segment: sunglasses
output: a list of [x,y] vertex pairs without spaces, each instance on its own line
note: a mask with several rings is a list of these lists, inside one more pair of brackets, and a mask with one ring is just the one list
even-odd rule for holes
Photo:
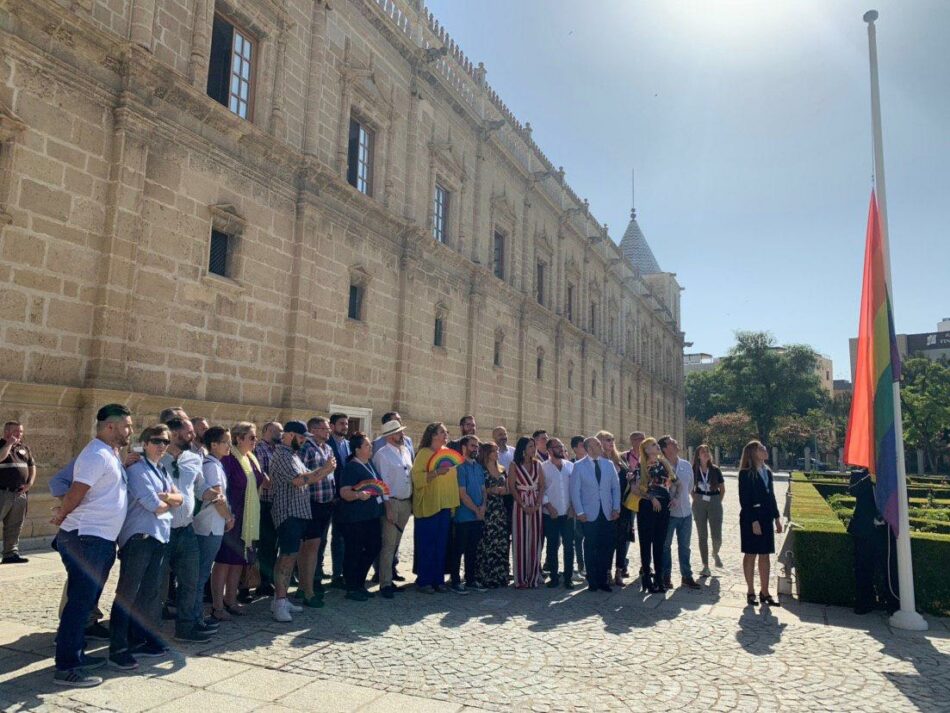
[[148,442],[152,445],[162,445],[167,446],[171,443],[169,439],[155,438],[151,438]]

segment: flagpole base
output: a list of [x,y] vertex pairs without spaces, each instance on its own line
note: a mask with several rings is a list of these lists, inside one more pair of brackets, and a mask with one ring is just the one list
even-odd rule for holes
[[890,617],[889,622],[890,626],[900,629],[910,631],[925,631],[929,628],[925,619],[917,611],[911,611],[899,610]]

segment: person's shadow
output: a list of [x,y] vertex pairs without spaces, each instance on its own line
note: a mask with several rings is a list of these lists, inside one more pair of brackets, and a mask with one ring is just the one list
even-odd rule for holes
[[766,656],[774,653],[774,648],[778,643],[787,624],[781,622],[773,615],[769,606],[753,607],[747,605],[738,621],[739,629],[736,633],[736,640],[747,653],[758,656]]
[[913,674],[891,670],[881,672],[884,677],[921,711],[946,711],[950,702],[950,681],[945,674],[950,668],[950,655],[937,649],[933,642],[934,639],[950,640],[950,632],[932,621],[928,632],[908,632],[896,630],[873,630],[869,631],[882,645],[882,653],[911,665],[914,669]]

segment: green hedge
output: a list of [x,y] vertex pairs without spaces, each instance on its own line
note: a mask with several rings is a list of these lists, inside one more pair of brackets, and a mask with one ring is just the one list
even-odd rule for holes
[[[791,520],[801,527],[794,532],[793,547],[796,574],[799,584],[800,596],[803,601],[848,606],[854,606],[853,543],[842,522],[815,487],[803,477],[796,478],[793,473],[791,488]],[[950,572],[945,563],[950,562],[950,536],[931,533],[914,533],[911,539],[917,608],[938,615],[950,615]]]

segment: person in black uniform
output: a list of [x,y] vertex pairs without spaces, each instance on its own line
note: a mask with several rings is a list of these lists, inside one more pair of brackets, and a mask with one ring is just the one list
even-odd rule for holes
[[741,549],[743,553],[743,569],[748,588],[747,602],[751,607],[757,604],[754,583],[755,562],[757,557],[760,583],[759,601],[765,605],[780,606],[768,592],[770,568],[770,555],[775,553],[775,542],[774,533],[782,533],[782,524],[774,492],[773,474],[765,463],[768,456],[767,450],[760,441],[752,440],[744,447],[739,466],[738,485],[740,504],[740,527]]
[[898,583],[896,568],[896,540],[877,509],[873,485],[868,469],[852,471],[848,491],[856,498],[855,508],[847,530],[853,536],[856,597],[854,611],[858,614],[865,614],[874,610],[879,604],[892,613],[899,608]]

